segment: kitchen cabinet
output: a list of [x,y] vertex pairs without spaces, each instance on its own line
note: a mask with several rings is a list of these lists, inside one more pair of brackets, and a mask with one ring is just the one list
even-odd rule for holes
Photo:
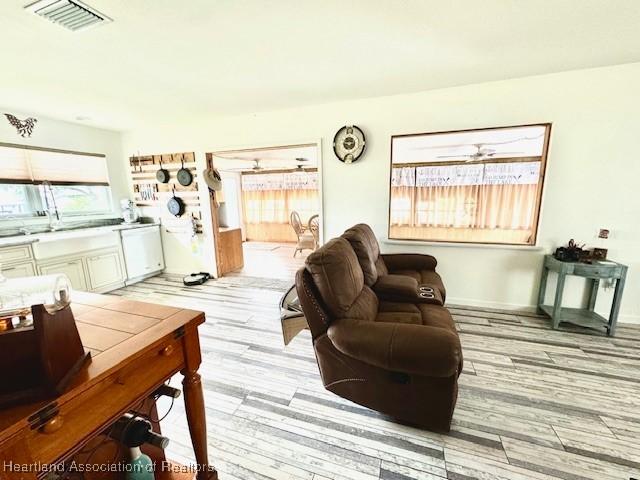
[[9,278],[32,276],[36,275],[36,270],[35,263],[32,261],[21,263],[15,263],[7,266],[3,265],[1,272],[4,277]]
[[38,265],[38,274],[42,275],[46,275],[60,273],[65,274],[69,279],[73,288],[79,290],[88,290],[88,283],[86,277],[82,258],[77,258],[75,259],[65,260],[57,262],[48,263],[43,265]]
[[108,287],[113,284],[117,284],[123,282],[125,278],[123,265],[120,253],[117,249],[86,257],[87,272],[91,290],[94,291],[99,291]]
[[12,246],[0,248],[0,264],[9,264],[15,262],[19,262],[32,259],[32,253],[30,245],[27,244],[25,245]]
[[0,270],[5,277],[25,277],[38,275],[59,274],[66,274],[74,289],[103,293],[131,284],[158,273],[165,269],[159,224],[117,229],[103,227],[47,233],[0,241]]

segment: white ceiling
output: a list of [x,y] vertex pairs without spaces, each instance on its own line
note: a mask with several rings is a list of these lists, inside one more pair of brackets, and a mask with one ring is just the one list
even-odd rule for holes
[[0,5],[0,105],[6,108],[36,113],[73,121],[78,117],[91,117],[84,123],[123,130],[163,115],[172,121],[195,117],[246,113],[355,98],[393,94],[590,67],[640,61],[640,0],[625,0],[389,0],[87,0],[88,4],[114,19],[114,23],[74,34],[22,10],[29,0],[1,0]]

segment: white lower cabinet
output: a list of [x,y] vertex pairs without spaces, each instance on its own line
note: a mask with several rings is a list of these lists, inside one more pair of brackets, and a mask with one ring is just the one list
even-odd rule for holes
[[[27,244],[0,246],[0,271],[2,275],[9,278],[56,274],[65,274],[69,279],[74,289],[99,293],[103,293],[123,287],[128,280],[139,280],[162,270],[164,266],[159,226],[152,225],[119,232],[100,232],[87,236],[66,238],[67,232],[56,232]],[[123,243],[127,248],[126,264],[123,250]],[[127,276],[127,268],[131,268],[131,272]]]
[[88,283],[86,277],[82,258],[76,258],[78,259],[73,259],[38,265],[38,273],[41,275],[46,275],[59,273],[64,274],[68,277],[73,288],[79,290],[88,290]]
[[24,263],[12,264],[8,266],[2,266],[1,272],[4,277],[9,278],[21,277],[32,276],[36,276],[36,269],[34,261],[29,261]]
[[91,290],[96,291],[124,281],[125,277],[122,258],[118,250],[106,252],[90,256],[86,258],[87,271],[90,283]]

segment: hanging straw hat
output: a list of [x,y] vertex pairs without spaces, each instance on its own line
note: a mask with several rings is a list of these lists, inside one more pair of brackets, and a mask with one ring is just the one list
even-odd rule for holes
[[208,168],[203,171],[203,177],[205,182],[209,188],[214,191],[218,191],[222,190],[222,180],[220,174],[217,169],[213,168]]

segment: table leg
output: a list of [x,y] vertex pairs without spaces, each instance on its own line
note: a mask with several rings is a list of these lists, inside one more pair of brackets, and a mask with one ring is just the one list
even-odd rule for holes
[[560,323],[561,314],[562,302],[565,280],[566,275],[562,272],[558,272],[558,277],[555,296],[552,314],[553,329],[557,329]]
[[201,357],[197,329],[190,329],[185,334],[183,341],[186,359],[186,366],[181,372],[184,377],[183,382],[185,409],[189,430],[198,468],[197,480],[218,480],[217,471],[209,464],[208,458],[206,418],[204,400],[202,388],[201,377],[197,370],[201,362]]
[[592,279],[591,284],[591,289],[589,301],[588,306],[588,310],[593,311],[594,311],[597,298],[600,281],[599,279]]
[[617,279],[609,320],[608,335],[610,336],[614,336],[616,330],[621,301],[626,279],[627,267],[623,267],[621,275],[619,279]]
[[537,308],[537,312],[540,314],[544,313],[540,307],[544,304],[548,275],[549,271],[547,267],[543,265],[543,270],[541,276],[539,287],[538,295]]

